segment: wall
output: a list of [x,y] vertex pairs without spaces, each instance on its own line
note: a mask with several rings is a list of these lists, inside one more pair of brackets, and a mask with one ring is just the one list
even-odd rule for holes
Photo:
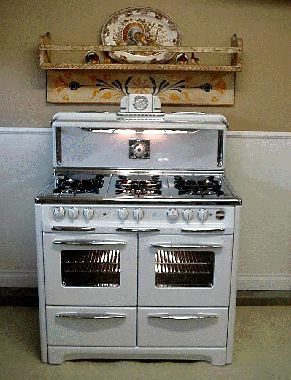
[[[229,46],[231,34],[235,33],[244,39],[244,49],[243,72],[237,74],[236,97],[236,105],[232,107],[211,108],[211,112],[219,111],[228,117],[232,130],[290,131],[289,89],[286,81],[290,74],[290,50],[289,46],[291,6],[290,1],[252,0],[183,0],[179,2],[175,0],[139,0],[138,6],[151,6],[161,10],[170,15],[180,27],[183,35],[183,45],[206,46]],[[48,127],[51,116],[59,110],[100,109],[98,106],[61,106],[46,104],[45,95],[45,72],[38,68],[37,49],[40,35],[50,30],[54,43],[87,43],[98,44],[100,40],[100,29],[112,13],[124,7],[135,6],[136,2],[129,0],[116,1],[112,0],[71,0],[66,2],[62,0],[1,0],[0,5],[1,22],[0,27],[1,48],[0,53],[0,94],[1,98],[0,109],[0,127]]]
[[243,200],[240,247],[240,259],[238,289],[291,289],[291,257],[290,253],[291,239],[290,229],[291,223],[291,164],[291,133],[241,132],[231,132],[227,142],[227,175],[235,186]]
[[52,175],[52,157],[51,130],[34,128],[0,128],[0,210],[0,286],[36,286],[36,252],[34,218],[34,197],[48,182]]
[[[231,131],[274,131],[270,135],[246,133],[230,135],[227,166],[232,180],[244,199],[239,285],[241,289],[254,288],[290,288],[290,264],[288,260],[290,241],[290,179],[290,120],[289,89],[287,80],[290,76],[290,48],[289,44],[291,7],[290,1],[278,0],[181,0],[139,0],[138,6],[151,6],[165,12],[175,20],[183,34],[183,45],[206,46],[228,46],[233,32],[244,39],[243,71],[237,74],[235,107],[192,108],[192,110],[223,113],[229,119]],[[100,40],[100,30],[110,15],[119,9],[137,5],[133,0],[72,0],[65,2],[61,0],[0,0],[0,47],[0,125],[1,129],[0,140],[0,285],[23,286],[35,286],[35,248],[33,226],[33,196],[51,175],[51,160],[50,129],[41,131],[37,128],[48,128],[52,115],[58,111],[81,110],[110,110],[116,107],[92,106],[54,105],[46,103],[45,88],[46,81],[45,72],[38,68],[37,48],[40,36],[50,30],[54,43],[98,44]],[[174,110],[169,107],[165,111]]]
[[[227,140],[228,151],[227,158],[228,175],[243,199],[241,230],[240,261],[238,285],[240,289],[291,289],[290,241],[291,189],[291,133],[259,133],[231,132]],[[51,151],[51,129],[0,128],[0,195],[0,286],[36,286],[36,253],[34,231],[34,197],[48,181],[52,174]]]

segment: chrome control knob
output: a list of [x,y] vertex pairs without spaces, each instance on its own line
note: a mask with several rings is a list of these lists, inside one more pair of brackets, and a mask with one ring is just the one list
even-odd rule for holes
[[66,213],[65,209],[63,208],[65,207],[56,207],[55,209],[54,207],[53,213],[54,217],[60,219],[64,217]]
[[140,208],[136,209],[133,210],[133,215],[134,219],[138,222],[140,220],[144,217],[144,210]]
[[128,217],[129,213],[127,208],[121,208],[123,209],[119,209],[118,212],[118,217],[122,220],[126,220]]
[[168,218],[172,221],[176,221],[179,217],[179,211],[177,209],[173,208],[169,210],[168,209],[167,214]]
[[182,214],[185,221],[188,223],[192,220],[194,215],[193,210],[189,209],[184,209],[186,210],[183,210]]
[[197,215],[198,217],[198,221],[199,219],[202,223],[207,220],[207,219],[209,215],[208,210],[206,209],[201,209],[199,210],[198,211]]
[[73,207],[68,210],[68,214],[71,219],[76,219],[78,217],[79,213],[79,212],[78,208],[74,207]]
[[93,209],[89,208],[85,208],[83,211],[83,215],[86,220],[89,220],[93,218],[94,214],[94,213]]

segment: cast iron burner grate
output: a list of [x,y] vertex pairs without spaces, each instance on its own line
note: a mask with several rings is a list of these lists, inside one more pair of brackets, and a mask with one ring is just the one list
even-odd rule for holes
[[199,195],[203,197],[210,195],[220,196],[224,194],[221,181],[213,176],[209,176],[205,178],[199,180],[192,178],[184,178],[180,176],[174,176],[174,182],[175,188],[178,189],[178,195]]
[[91,178],[80,179],[76,179],[66,175],[63,177],[58,177],[56,184],[56,188],[52,191],[57,194],[69,194],[74,195],[79,194],[90,193],[99,194],[99,189],[103,187],[104,181],[104,175],[97,175]]
[[159,176],[151,176],[145,179],[140,179],[132,178],[124,176],[119,176],[116,181],[115,190],[116,194],[120,194],[130,196],[136,197],[149,196],[157,196],[161,195],[162,182],[159,178]]

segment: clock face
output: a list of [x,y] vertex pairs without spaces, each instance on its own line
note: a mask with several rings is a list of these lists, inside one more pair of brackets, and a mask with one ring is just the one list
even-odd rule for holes
[[133,101],[133,106],[137,111],[141,111],[146,109],[148,107],[149,103],[147,98],[145,97],[147,96],[136,96]]

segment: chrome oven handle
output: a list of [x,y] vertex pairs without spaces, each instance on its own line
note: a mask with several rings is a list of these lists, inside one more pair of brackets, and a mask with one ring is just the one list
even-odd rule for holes
[[103,319],[101,320],[115,319],[119,319],[126,318],[125,314],[105,313],[99,313],[95,314],[91,313],[76,313],[73,312],[69,313],[60,313],[56,314],[56,318],[76,319],[89,320],[98,320]]
[[222,245],[214,244],[198,244],[194,245],[188,244],[176,244],[166,243],[162,243],[160,244],[151,244],[151,247],[155,248],[170,249],[196,249],[213,248],[211,249],[218,248],[222,248]]
[[161,230],[158,228],[137,228],[123,227],[119,227],[115,229],[117,230],[115,231],[120,232],[135,232],[137,233],[142,232],[140,233],[147,232],[158,232]]
[[88,246],[103,246],[105,245],[108,246],[124,245],[128,244],[124,241],[112,241],[84,240],[55,240],[54,239],[53,244],[60,245],[69,245]]
[[85,227],[67,226],[52,226],[51,230],[56,231],[76,232],[84,232],[95,231],[95,229],[94,227],[90,227],[84,226]]
[[216,232],[224,232],[225,230],[225,228],[223,227],[207,227],[205,228],[183,228],[182,227],[181,232],[192,233],[206,233],[211,232],[209,233]]
[[179,320],[183,321],[188,320],[195,320],[210,319],[214,319],[218,318],[218,315],[216,314],[202,314],[204,313],[190,314],[165,314],[161,313],[163,314],[150,314],[149,313],[148,318],[157,319],[162,319]]

